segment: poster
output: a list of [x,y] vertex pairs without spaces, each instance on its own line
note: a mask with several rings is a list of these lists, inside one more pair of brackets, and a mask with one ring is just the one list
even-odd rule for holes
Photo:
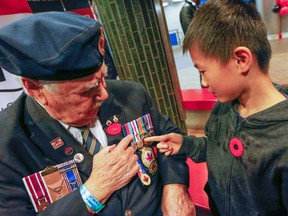
[[12,104],[18,97],[23,91],[22,87],[16,76],[13,75],[2,69],[0,72],[0,111],[2,111]]

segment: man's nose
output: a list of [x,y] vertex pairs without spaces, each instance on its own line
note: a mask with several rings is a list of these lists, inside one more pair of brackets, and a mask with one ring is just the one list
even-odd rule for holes
[[99,101],[103,101],[107,99],[108,97],[108,93],[106,89],[106,85],[100,84],[100,87],[99,85],[98,90],[96,94],[96,100]]

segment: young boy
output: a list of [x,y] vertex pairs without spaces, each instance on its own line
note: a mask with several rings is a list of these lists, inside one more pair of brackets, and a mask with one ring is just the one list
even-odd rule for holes
[[213,215],[243,216],[256,215],[288,215],[288,103],[285,95],[279,92],[272,83],[268,73],[271,50],[265,26],[258,12],[251,6],[239,0],[211,0],[204,4],[196,13],[186,34],[183,47],[184,52],[189,51],[195,66],[203,76],[203,81],[210,91],[218,97],[218,101],[212,111],[206,126],[205,137],[197,138],[193,136],[185,136],[170,134],[156,137],[146,138],[145,142],[159,141],[157,146],[164,155],[184,154],[197,162],[207,162],[208,170],[208,180],[205,189],[209,197],[210,207]]

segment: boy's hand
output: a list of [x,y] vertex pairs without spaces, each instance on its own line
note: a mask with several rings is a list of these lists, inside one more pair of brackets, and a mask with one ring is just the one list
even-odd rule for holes
[[172,133],[164,135],[148,137],[144,139],[144,142],[159,142],[157,145],[158,150],[159,148],[159,152],[163,153],[167,156],[173,155],[177,153],[179,150],[182,144],[182,135],[180,135],[175,133]]

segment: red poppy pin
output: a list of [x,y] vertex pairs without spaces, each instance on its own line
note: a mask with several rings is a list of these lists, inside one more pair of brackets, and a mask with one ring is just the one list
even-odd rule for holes
[[238,138],[235,138],[231,139],[231,140],[229,144],[229,148],[232,154],[236,157],[241,157],[243,153],[244,149],[243,143]]
[[107,120],[106,123],[107,127],[108,126],[106,130],[106,132],[110,135],[114,136],[120,133],[121,133],[121,129],[122,125],[117,121],[119,121],[117,116],[115,115],[114,115],[111,120]]
[[72,155],[74,151],[73,152],[73,148],[69,147],[66,147],[65,150],[65,154],[68,155]]

